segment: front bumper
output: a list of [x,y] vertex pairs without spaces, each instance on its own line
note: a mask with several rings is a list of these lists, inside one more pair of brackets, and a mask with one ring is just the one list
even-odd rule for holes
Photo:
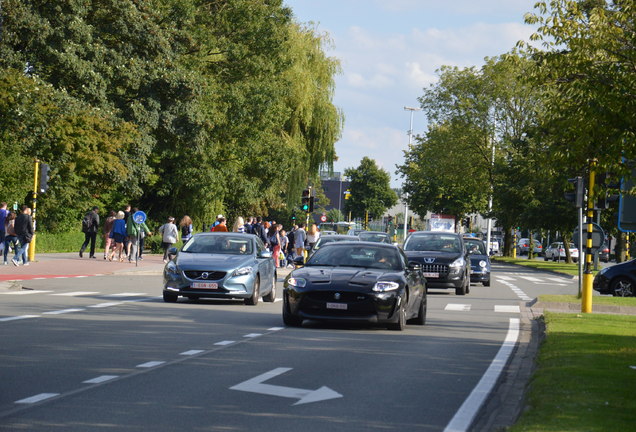
[[212,289],[208,288],[195,288],[193,284],[204,281],[188,279],[182,272],[174,273],[164,271],[164,284],[163,292],[175,295],[190,297],[220,298],[237,299],[244,299],[252,297],[255,277],[253,274],[236,276],[226,275],[224,278],[216,280],[205,280],[206,283],[214,283],[218,286]]

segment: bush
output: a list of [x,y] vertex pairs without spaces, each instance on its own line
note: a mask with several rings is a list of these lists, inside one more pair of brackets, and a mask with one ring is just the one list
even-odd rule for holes
[[[77,231],[56,233],[36,232],[36,233],[36,252],[41,253],[77,252],[78,252],[84,240],[84,233]],[[97,246],[104,242],[99,239],[97,241]]]

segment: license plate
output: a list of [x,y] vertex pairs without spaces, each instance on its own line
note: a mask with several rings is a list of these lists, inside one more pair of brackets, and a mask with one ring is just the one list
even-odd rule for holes
[[329,309],[347,310],[347,304],[343,303],[326,303],[326,308]]
[[194,282],[191,284],[191,288],[196,289],[218,289],[218,283],[208,282]]
[[433,278],[439,278],[439,273],[431,272],[424,272],[423,275],[424,277]]

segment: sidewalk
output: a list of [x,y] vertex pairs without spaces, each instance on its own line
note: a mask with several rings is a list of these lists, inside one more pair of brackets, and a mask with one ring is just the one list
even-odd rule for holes
[[143,259],[136,265],[127,261],[121,262],[112,262],[103,259],[103,253],[97,255],[97,259],[90,259],[86,253],[82,259],[77,253],[44,253],[35,255],[35,261],[28,266],[14,266],[10,260],[7,266],[0,265],[0,288],[7,281],[13,281],[28,280],[38,278],[47,278],[89,276],[120,273],[135,273],[161,275],[164,267],[162,255],[154,254],[144,254]]

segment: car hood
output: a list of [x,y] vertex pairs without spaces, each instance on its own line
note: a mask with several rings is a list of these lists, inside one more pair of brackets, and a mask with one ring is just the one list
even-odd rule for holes
[[201,270],[210,269],[227,271],[253,264],[254,258],[250,255],[211,254],[206,254],[179,252],[176,261],[177,266],[183,270]]
[[336,288],[340,290],[348,288],[355,290],[366,288],[371,289],[378,280],[387,281],[399,281],[401,273],[391,270],[347,267],[304,267],[291,272],[290,277],[307,279],[307,286],[318,290],[322,288],[326,290],[330,290]]
[[489,262],[489,258],[487,255],[481,254],[470,254],[469,256],[471,263],[478,263],[482,260]]
[[460,253],[452,253],[437,251],[404,251],[410,261],[428,264],[450,264],[463,255]]

